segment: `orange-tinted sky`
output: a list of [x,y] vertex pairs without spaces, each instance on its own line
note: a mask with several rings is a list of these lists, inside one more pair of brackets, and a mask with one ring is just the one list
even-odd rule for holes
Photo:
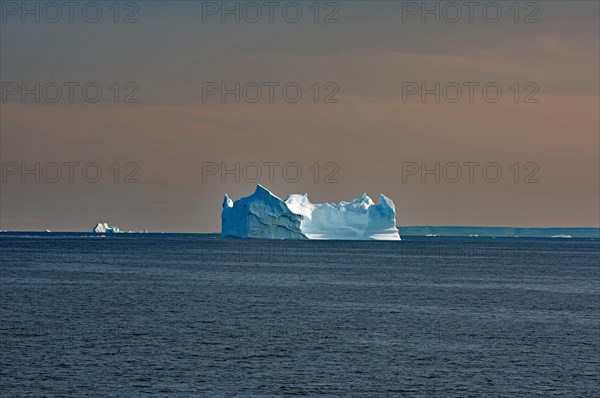
[[[535,227],[568,226],[598,227],[600,222],[600,34],[598,1],[522,3],[517,16],[511,2],[499,3],[503,15],[492,23],[493,8],[482,14],[486,2],[480,2],[469,23],[466,7],[459,23],[449,22],[456,15],[442,3],[428,2],[429,9],[441,8],[439,24],[433,14],[411,15],[413,2],[321,2],[318,17],[309,3],[298,3],[303,14],[296,23],[287,22],[278,8],[269,23],[265,3],[257,2],[265,14],[257,24],[243,20],[255,15],[241,3],[228,2],[230,8],[240,7],[240,23],[232,13],[221,23],[220,2],[137,2],[138,9],[121,9],[116,23],[109,5],[100,5],[103,15],[97,23],[87,22],[76,8],[72,24],[65,14],[56,24],[45,20],[54,15],[40,3],[40,23],[30,14],[22,23],[19,9],[3,9],[0,40],[2,93],[0,151],[3,167],[0,229],[5,230],[86,230],[102,220],[127,230],[208,232],[220,230],[221,201],[225,192],[236,198],[254,191],[255,163],[262,167],[259,182],[283,198],[289,193],[308,192],[312,202],[350,200],[365,192],[375,198],[382,192],[395,201],[398,225],[471,225]],[[231,88],[240,81],[240,101],[236,104],[234,96],[202,95],[211,82]],[[83,165],[95,162],[103,171],[99,182],[93,184],[81,175]],[[102,99],[94,104],[83,97],[80,87],[91,82],[102,89]],[[302,88],[302,97],[295,103],[286,101],[281,89],[287,82]],[[432,89],[440,82],[440,100],[407,92],[410,88]],[[214,166],[234,168],[239,163],[239,173],[202,175]],[[32,93],[21,97],[22,86],[33,88],[40,82],[39,104]],[[64,82],[77,82],[72,103],[68,101]],[[65,89],[57,103],[49,103],[55,92],[51,81]],[[79,162],[71,183],[64,162]],[[50,161],[61,165],[62,177],[51,183],[56,174]],[[273,101],[269,101],[265,82],[274,82]],[[267,162],[278,162],[270,182]],[[256,84],[264,89],[258,101],[253,103]],[[492,103],[495,87],[502,88],[502,97]],[[122,183],[132,171],[136,183]],[[468,165],[478,164],[470,181]],[[128,93],[138,103],[122,103]],[[298,165],[303,177],[293,182]],[[491,87],[486,98],[481,91],[484,85]],[[464,91],[455,103],[457,85]],[[122,23],[130,15],[139,22]],[[35,170],[23,176],[23,166]],[[470,100],[467,85],[475,87]],[[424,167],[435,171],[421,176]],[[498,167],[503,173],[493,182]]]

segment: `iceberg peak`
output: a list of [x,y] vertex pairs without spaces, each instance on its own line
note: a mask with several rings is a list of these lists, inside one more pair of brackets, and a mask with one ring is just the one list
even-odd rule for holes
[[259,184],[257,184],[255,192],[255,195],[260,195],[272,197],[278,198],[273,193],[261,185]]
[[381,206],[391,209],[395,214],[395,206],[392,200],[382,194],[380,194],[379,203]]
[[223,208],[227,207],[231,207],[233,206],[233,202],[229,197],[227,194],[225,194],[222,206]]

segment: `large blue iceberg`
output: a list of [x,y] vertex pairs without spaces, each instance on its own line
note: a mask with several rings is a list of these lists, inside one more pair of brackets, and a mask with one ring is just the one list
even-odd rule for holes
[[222,236],[227,237],[279,239],[321,239],[344,240],[401,240],[396,224],[394,203],[384,195],[380,195],[379,204],[375,204],[365,193],[361,198],[349,202],[314,204],[308,200],[307,194],[292,194],[284,201],[259,184],[255,192],[234,202],[226,194],[223,202],[222,221]]

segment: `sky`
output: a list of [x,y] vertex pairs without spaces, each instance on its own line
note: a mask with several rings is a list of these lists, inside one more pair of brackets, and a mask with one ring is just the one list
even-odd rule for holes
[[312,203],[348,201],[366,193],[376,200],[381,192],[395,201],[398,225],[463,225],[533,227],[600,227],[600,5],[595,1],[492,2],[475,2],[471,10],[461,2],[344,1],[330,2],[239,2],[151,1],[121,2],[116,10],[112,2],[82,2],[70,11],[63,2],[2,2],[0,32],[0,75],[3,87],[0,108],[0,152],[2,168],[0,191],[0,230],[86,231],[102,221],[129,230],[176,232],[220,232],[221,206],[225,192],[233,199],[251,194],[258,182],[283,199],[290,193],[308,193]]

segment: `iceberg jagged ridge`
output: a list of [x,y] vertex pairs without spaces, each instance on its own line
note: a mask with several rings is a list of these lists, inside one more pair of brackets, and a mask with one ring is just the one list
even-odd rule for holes
[[234,202],[226,194],[223,201],[222,222],[222,237],[285,239],[325,239],[348,240],[401,240],[395,221],[395,207],[393,201],[382,194],[379,199],[379,204],[375,204],[365,193],[361,198],[349,202],[314,204],[309,201],[307,194],[292,194],[284,201],[259,184],[255,192]]

